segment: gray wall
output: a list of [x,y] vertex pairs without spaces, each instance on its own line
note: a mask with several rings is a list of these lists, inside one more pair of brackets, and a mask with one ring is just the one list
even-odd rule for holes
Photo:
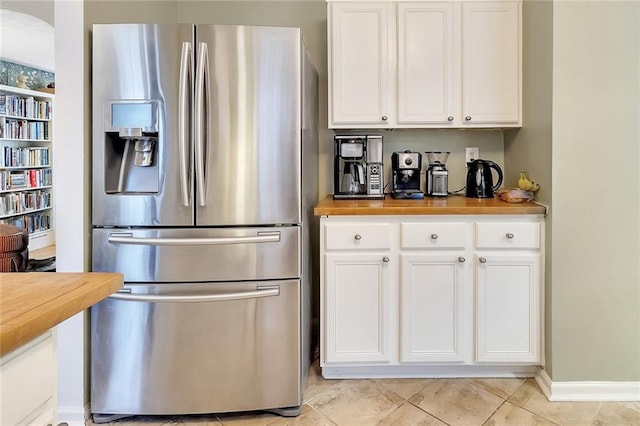
[[551,207],[547,220],[546,287],[546,369],[553,381],[640,381],[640,203],[640,40],[640,3],[621,1],[597,2],[580,2],[524,0],[524,128],[506,137],[505,156],[512,179],[518,168],[524,168],[541,184],[540,199]]
[[[520,170],[525,170],[529,178],[541,184],[541,188],[536,195],[536,200],[550,206],[552,195],[552,64],[553,42],[553,1],[525,0],[523,4],[523,121],[524,125],[521,129],[508,131],[505,136],[505,162],[508,166],[505,177],[508,182],[516,182]],[[546,223],[545,284],[545,347],[546,369],[550,374],[553,365],[552,348],[552,323],[551,314],[552,300],[551,296],[552,244],[550,244],[553,226],[553,207],[546,218]]]
[[553,176],[552,295],[552,311],[553,379],[561,381],[581,380],[606,381],[640,381],[640,156],[640,1],[580,2],[554,2],[553,23],[553,138],[552,172]]

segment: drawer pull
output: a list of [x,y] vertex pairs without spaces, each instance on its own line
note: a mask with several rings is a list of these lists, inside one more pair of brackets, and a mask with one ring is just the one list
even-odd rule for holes
[[511,239],[515,238],[514,237],[514,234],[512,233],[507,233],[506,236],[506,238]]
[[484,264],[485,262],[486,264],[487,260],[485,257],[480,257],[479,260],[479,262]]
[[386,256],[382,258],[382,260],[384,263],[388,263],[390,261],[389,257]]
[[433,241],[434,240],[438,239],[438,235],[434,233],[430,235],[430,237]]
[[363,239],[362,238],[360,234],[356,234],[354,237],[354,239],[359,241],[359,240]]
[[459,258],[458,256],[458,261],[461,263],[463,263],[467,260],[464,257],[460,256]]

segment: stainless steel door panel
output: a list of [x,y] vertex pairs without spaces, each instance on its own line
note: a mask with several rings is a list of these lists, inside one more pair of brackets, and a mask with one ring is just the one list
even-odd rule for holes
[[[246,283],[126,285],[124,297],[151,297],[150,301],[106,299],[91,308],[91,412],[105,414],[188,414],[253,410],[296,406],[301,404],[300,307],[299,280]],[[223,298],[218,301],[185,303],[180,297]],[[242,297],[246,293],[252,294],[249,298]]]
[[[189,116],[192,102],[193,70],[192,50],[194,26],[190,24],[96,24],[93,28],[93,196],[92,225],[119,226],[188,226],[194,224],[193,190],[192,177],[190,173],[192,157],[190,146],[178,142],[190,137],[191,122]],[[118,164],[108,164],[106,150],[111,149],[105,139],[104,126],[105,114],[110,114],[108,101],[139,101],[146,99],[158,100],[158,135],[156,159],[158,170],[158,193],[106,193],[106,174],[119,169]]]
[[229,228],[124,229],[94,228],[93,233],[93,249],[92,272],[122,272],[126,282],[184,282],[235,281],[298,278],[301,274],[300,245],[301,238],[299,226],[281,227]]
[[[203,115],[194,119],[202,124],[202,141],[196,141],[196,171],[202,170],[203,182],[196,182],[196,193],[200,194],[196,214],[196,224],[201,225],[234,225],[294,223],[301,223],[301,35],[299,29],[289,28],[196,25],[196,38],[199,52],[204,46],[208,68],[201,53],[196,69],[207,68],[197,73],[207,80],[202,83]],[[198,95],[199,80],[196,76],[196,99]]]

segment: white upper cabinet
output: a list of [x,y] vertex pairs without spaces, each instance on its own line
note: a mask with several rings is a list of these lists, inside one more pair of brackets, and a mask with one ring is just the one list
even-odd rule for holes
[[504,127],[521,125],[521,71],[520,48],[520,4],[516,2],[472,2],[462,4],[462,59],[463,112],[465,125],[484,124],[498,124]]
[[330,1],[328,6],[329,128],[424,128],[521,127],[521,2],[517,1],[369,2],[352,2]]
[[460,72],[460,57],[456,54],[459,43],[459,32],[455,27],[459,9],[459,5],[452,3],[403,3],[397,5],[398,22],[397,59],[397,127],[419,125],[427,123],[451,127],[460,108],[460,85],[458,84]]
[[388,119],[394,107],[391,101],[392,63],[390,47],[390,34],[394,31],[391,17],[392,5],[387,3],[340,3],[329,5],[328,23],[329,27],[328,35],[331,52],[328,59],[329,72],[328,76],[330,89],[329,94],[329,121],[342,127],[353,127],[360,125],[383,128],[390,127]]

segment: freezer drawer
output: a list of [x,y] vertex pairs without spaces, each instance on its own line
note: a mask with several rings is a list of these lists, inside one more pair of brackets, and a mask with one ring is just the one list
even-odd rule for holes
[[93,229],[93,249],[92,272],[119,272],[124,274],[125,282],[187,282],[234,281],[299,278],[301,273],[300,246],[300,226],[280,227],[228,228],[125,229],[99,228]]
[[130,293],[117,293],[91,308],[91,412],[103,414],[190,414],[255,410],[298,406],[302,403],[300,336],[300,282],[295,280],[246,283],[127,285],[123,290]]

